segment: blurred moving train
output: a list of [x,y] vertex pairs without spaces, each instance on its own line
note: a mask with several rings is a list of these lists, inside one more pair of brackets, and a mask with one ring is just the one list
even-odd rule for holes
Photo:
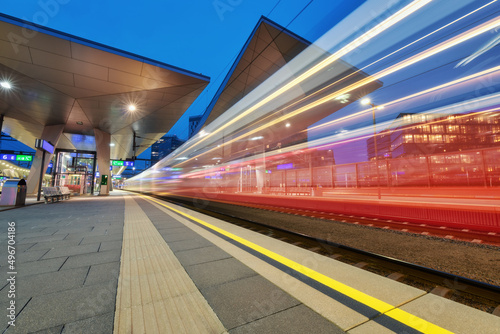
[[350,29],[351,35],[345,31],[353,19],[359,19],[366,8],[361,7],[317,42],[304,50],[249,93],[228,107],[226,111],[170,155],[151,168],[125,182],[125,189],[162,195],[190,197],[196,205],[203,206],[205,201],[221,201],[244,205],[250,203],[394,220],[484,231],[492,233],[500,232],[500,52],[485,56],[500,40],[496,33],[500,23],[500,17],[490,15],[492,11],[500,12],[497,2],[463,0],[452,2],[402,1],[397,8],[379,12],[379,16],[362,22],[363,30]]

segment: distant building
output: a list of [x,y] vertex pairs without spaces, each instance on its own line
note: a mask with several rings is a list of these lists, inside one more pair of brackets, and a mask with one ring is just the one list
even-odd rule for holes
[[[480,112],[471,114],[449,115],[421,114],[399,114],[394,123],[394,126],[377,134],[377,147],[378,159],[382,159],[415,156],[420,156],[439,153],[456,152],[464,150],[481,149],[500,145],[500,116],[496,114],[487,114]],[[375,160],[374,138],[372,137],[367,140],[367,150],[368,160]]]
[[156,142],[151,146],[151,163],[155,163],[163,158],[168,155],[184,143],[184,141],[180,139],[175,135],[165,135]]
[[192,137],[197,133],[195,132],[199,124],[203,117],[203,115],[199,115],[197,116],[193,116],[189,117],[189,128],[188,139]]

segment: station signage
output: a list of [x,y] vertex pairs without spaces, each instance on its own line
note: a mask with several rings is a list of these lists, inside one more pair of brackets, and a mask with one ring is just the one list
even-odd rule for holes
[[24,155],[6,154],[0,154],[1,160],[16,161],[32,161],[33,157],[34,156],[28,155]]
[[53,146],[50,142],[40,139],[36,139],[35,143],[35,147],[38,148],[39,148],[51,154],[55,153],[54,152],[54,144]]
[[128,160],[112,160],[111,163],[112,166],[118,166],[133,167],[134,165],[134,161]]
[[16,157],[16,161],[32,161],[33,157],[30,155],[17,155]]
[[16,155],[14,154],[2,154],[1,156],[2,160],[4,160],[15,161],[16,159]]

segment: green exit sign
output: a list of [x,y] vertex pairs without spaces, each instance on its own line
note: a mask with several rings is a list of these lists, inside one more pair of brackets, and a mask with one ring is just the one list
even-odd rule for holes
[[16,161],[32,161],[33,157],[30,155],[17,155],[16,157]]
[[118,160],[112,160],[112,166],[122,166],[124,165],[124,161]]

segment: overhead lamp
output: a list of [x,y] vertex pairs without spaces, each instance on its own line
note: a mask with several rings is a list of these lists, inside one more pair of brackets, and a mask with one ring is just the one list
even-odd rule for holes
[[286,123],[286,127],[290,127],[292,125],[290,123]]
[[368,98],[364,98],[359,102],[363,105],[369,105],[371,104],[371,100]]
[[114,143],[110,143],[109,145],[110,147],[114,147],[116,145]]
[[369,105],[373,108],[377,110],[385,109],[383,108],[385,107],[381,105],[377,105],[373,104],[369,98],[364,98],[359,102],[363,105]]
[[2,81],[1,83],[0,81],[0,86],[3,88],[7,89],[11,89],[12,87],[12,85],[7,81]]
[[137,109],[135,105],[131,104],[128,106],[128,110],[132,112],[136,110]]
[[349,102],[349,99],[351,95],[349,94],[344,94],[339,96],[338,96],[334,99],[336,100],[343,104]]

